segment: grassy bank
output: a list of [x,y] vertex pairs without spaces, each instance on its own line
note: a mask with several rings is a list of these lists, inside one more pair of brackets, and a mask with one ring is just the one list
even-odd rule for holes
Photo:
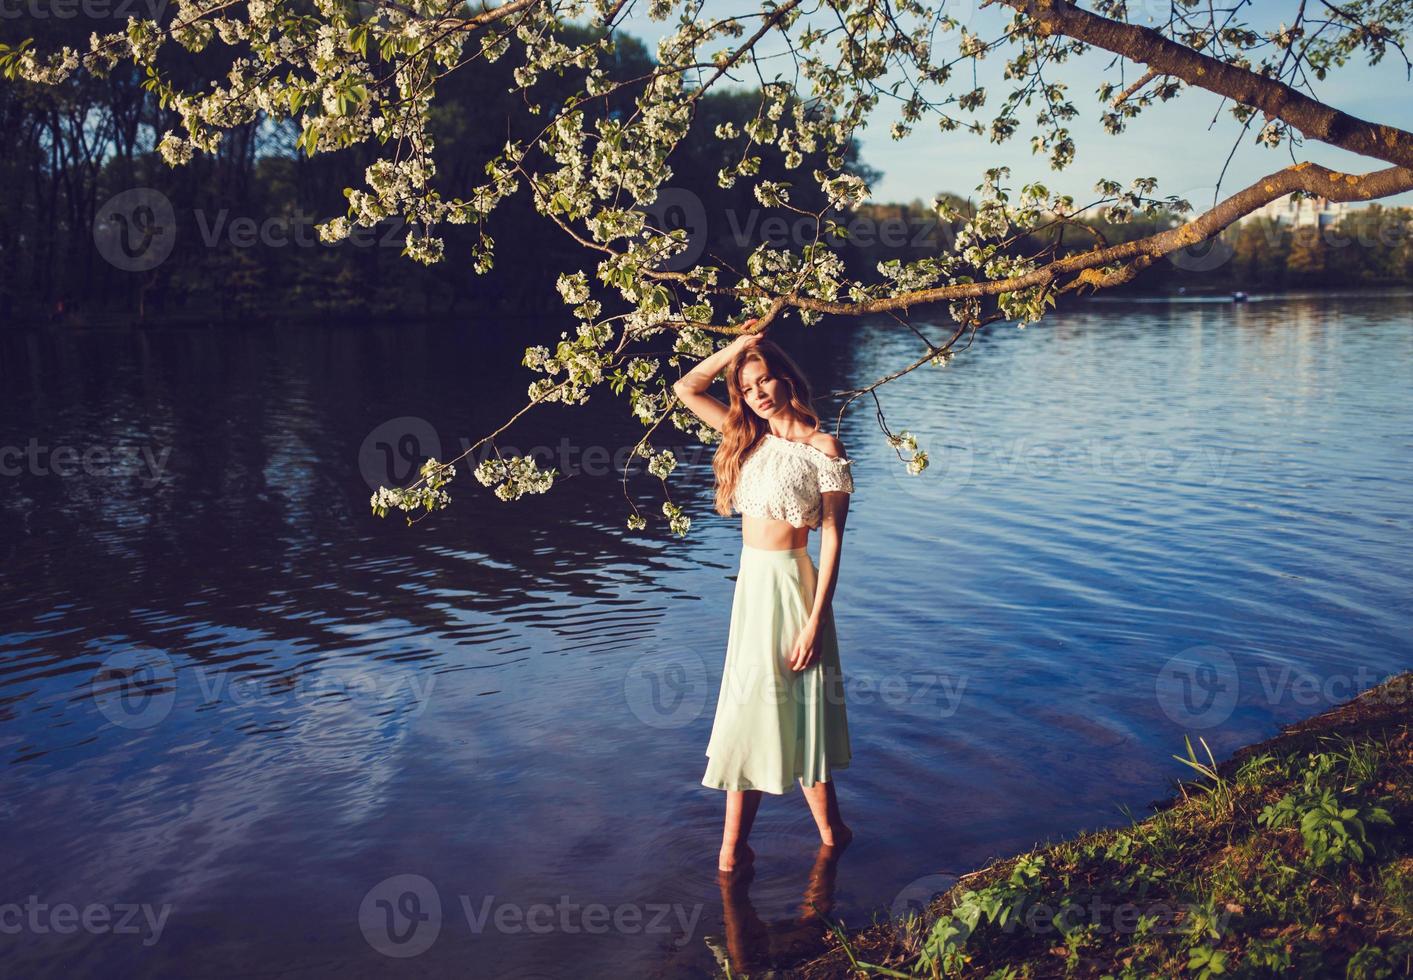
[[964,878],[907,921],[882,922],[852,933],[836,928],[830,951],[790,972],[804,978],[876,976],[1047,977],[1328,977],[1373,978],[1413,976],[1413,764],[1413,671],[1394,677],[1344,704],[1215,764],[1201,741],[1185,756],[1191,779],[1152,815],[1128,827],[1091,833],[998,862]]

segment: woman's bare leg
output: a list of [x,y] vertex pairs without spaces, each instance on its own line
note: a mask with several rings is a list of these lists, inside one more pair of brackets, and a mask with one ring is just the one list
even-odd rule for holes
[[757,790],[726,791],[726,812],[722,846],[719,859],[719,870],[732,872],[738,865],[751,862],[755,854],[746,843],[764,792]]
[[844,824],[840,815],[834,784],[832,780],[815,783],[810,787],[801,786],[820,833],[822,844],[841,847],[853,837],[852,831]]

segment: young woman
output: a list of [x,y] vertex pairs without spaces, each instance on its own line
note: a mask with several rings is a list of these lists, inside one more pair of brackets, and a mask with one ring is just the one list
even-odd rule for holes
[[[754,859],[746,841],[764,792],[782,796],[799,780],[825,846],[842,847],[853,835],[840,816],[831,774],[847,766],[851,757],[844,694],[831,602],[837,579],[845,520],[853,484],[849,460],[840,441],[820,429],[803,373],[776,343],[747,333],[704,360],[675,384],[675,393],[691,411],[723,435],[714,459],[717,513],[742,515],[743,547],[735,588],[726,658],[702,784],[727,791],[725,825],[718,869],[728,873]],[[706,393],[716,375],[725,371],[729,406]],[[806,549],[810,529],[821,529],[820,566],[817,570]]]

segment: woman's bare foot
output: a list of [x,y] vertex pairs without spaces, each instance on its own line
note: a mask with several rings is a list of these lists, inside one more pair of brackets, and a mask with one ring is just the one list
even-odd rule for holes
[[822,843],[826,846],[841,848],[848,844],[853,838],[853,832],[848,826],[841,823],[836,827],[829,828],[821,832]]
[[754,852],[746,843],[739,843],[733,848],[724,846],[720,852],[718,866],[720,871],[729,872],[737,870],[751,864],[754,859]]

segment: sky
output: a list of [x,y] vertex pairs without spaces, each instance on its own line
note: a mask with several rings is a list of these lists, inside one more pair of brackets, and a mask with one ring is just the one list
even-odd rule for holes
[[[992,143],[987,136],[940,132],[933,117],[925,117],[903,141],[893,141],[888,132],[899,115],[891,103],[882,101],[860,137],[863,161],[884,173],[871,189],[874,202],[928,201],[943,191],[974,198],[988,168],[1003,165],[1010,167],[1010,188],[1038,180],[1053,192],[1070,194],[1079,207],[1099,199],[1093,185],[1104,176],[1126,188],[1134,177],[1153,177],[1159,182],[1153,196],[1179,195],[1196,207],[1210,206],[1219,187],[1222,198],[1293,162],[1309,161],[1343,172],[1369,172],[1389,164],[1309,140],[1293,150],[1287,143],[1275,149],[1254,142],[1261,125],[1253,122],[1246,134],[1218,95],[1188,87],[1176,99],[1148,107],[1117,136],[1103,130],[1096,90],[1103,80],[1119,78],[1112,53],[1093,49],[1045,72],[1047,80],[1064,82],[1079,115],[1068,123],[1076,149],[1073,161],[1062,171],[1052,171],[1047,154],[1033,155],[1029,144],[1041,103],[1017,110],[1021,126],[1006,143]],[[1367,120],[1413,129],[1413,85],[1399,53],[1391,48],[1377,67],[1353,59],[1322,82],[1313,81],[1315,95],[1330,105]],[[946,9],[984,39],[1000,37],[1009,18],[1010,8],[976,10],[981,0],[946,0]],[[986,128],[1013,84],[1000,77],[1009,48],[1002,47],[982,61],[980,79],[988,88],[988,103],[973,115]],[[1257,30],[1291,22],[1299,2],[1255,0],[1246,7],[1245,22]],[[651,52],[671,26],[648,19],[644,0],[637,0],[623,28],[646,42]],[[707,12],[759,10],[759,3],[724,0],[707,6]],[[956,50],[958,33],[939,34],[934,61]],[[1130,11],[1168,11],[1167,0],[1131,0]],[[959,93],[970,87],[970,73],[957,66],[947,91]],[[1381,204],[1413,206],[1413,191],[1379,200]],[[1143,67],[1125,62],[1123,78],[1127,84],[1142,76]],[[1133,22],[1147,24],[1152,21],[1136,13]],[[779,71],[794,71],[780,58]]]

